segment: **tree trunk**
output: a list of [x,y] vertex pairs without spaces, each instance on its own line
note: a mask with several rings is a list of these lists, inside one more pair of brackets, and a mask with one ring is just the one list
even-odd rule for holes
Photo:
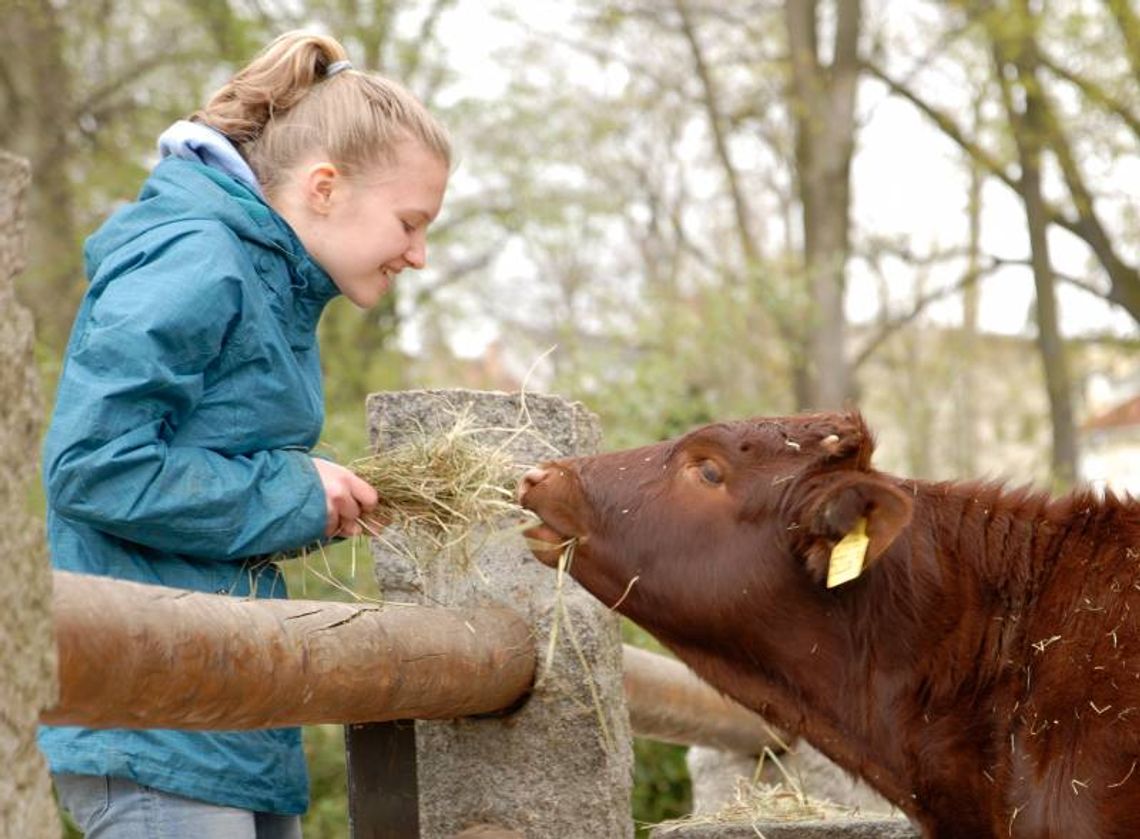
[[29,196],[29,268],[19,283],[22,299],[35,315],[39,340],[62,348],[83,287],[81,250],[75,211],[74,191],[71,181],[72,127],[68,118],[71,107],[70,65],[64,54],[64,33],[55,5],[47,0],[16,0],[5,15],[0,42],[4,47],[4,67],[12,81],[21,116],[12,127],[6,142],[13,151],[26,157],[31,165],[33,187]]
[[[1037,340],[1045,375],[1053,437],[1052,470],[1054,483],[1061,487],[1069,487],[1076,479],[1077,444],[1071,399],[1071,385],[1064,345],[1059,330],[1054,278],[1047,237],[1049,218],[1041,187],[1041,167],[1043,143],[1048,134],[1048,108],[1040,82],[1034,36],[1036,21],[1026,0],[1016,0],[1003,25],[999,20],[991,33],[996,72],[1017,151],[1021,171],[1019,190],[1025,207],[1036,296]],[[1019,107],[1015,94],[1019,90],[1025,103]]]
[[837,2],[834,58],[828,66],[820,61],[816,0],[788,0],[785,5],[785,20],[789,44],[791,76],[791,103],[796,133],[795,155],[802,212],[805,272],[810,290],[812,311],[808,320],[807,356],[808,362],[807,388],[808,402],[799,408],[839,408],[852,394],[850,366],[846,353],[846,326],[844,310],[845,274],[849,248],[850,167],[854,144],[854,109],[859,69],[858,44],[861,22],[860,0]]
[[[960,370],[957,385],[954,431],[954,465],[956,474],[961,477],[974,476],[977,471],[978,432],[977,387],[976,357],[980,295],[978,284],[980,249],[983,173],[979,165],[971,159],[966,159],[970,170],[970,182],[968,202],[968,216],[969,226],[966,275],[963,285],[963,304],[962,325],[957,348]],[[974,110],[980,117],[980,104]]]
[[5,584],[0,591],[0,658],[5,670],[0,682],[0,705],[4,720],[0,735],[0,836],[45,839],[61,836],[48,774],[34,738],[40,710],[54,700],[55,672],[50,619],[51,572],[43,543],[43,526],[27,509],[28,487],[36,478],[36,457],[42,412],[33,352],[33,327],[28,311],[14,300],[13,277],[24,267],[24,208],[29,169],[25,162],[0,151],[0,548],[5,559]]

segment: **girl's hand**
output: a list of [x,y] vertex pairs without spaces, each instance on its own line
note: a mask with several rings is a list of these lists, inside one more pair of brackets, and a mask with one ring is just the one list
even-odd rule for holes
[[312,458],[322,483],[326,495],[327,522],[325,532],[327,538],[338,536],[354,536],[363,531],[358,520],[372,511],[378,503],[378,495],[373,487],[346,468],[335,463],[317,458]]

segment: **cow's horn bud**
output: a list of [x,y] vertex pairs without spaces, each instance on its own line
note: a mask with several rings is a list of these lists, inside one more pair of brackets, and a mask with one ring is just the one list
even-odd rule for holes
[[835,434],[831,434],[821,440],[821,446],[830,453],[834,454],[839,449],[839,437]]

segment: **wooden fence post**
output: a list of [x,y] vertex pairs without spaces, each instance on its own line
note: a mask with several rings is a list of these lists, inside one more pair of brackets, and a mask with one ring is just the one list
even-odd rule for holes
[[[418,785],[417,780],[414,720],[398,720],[381,723],[354,724],[345,726],[350,839],[420,839]],[[381,789],[383,794],[374,794]]]
[[[400,593],[447,606],[506,605],[527,618],[533,628],[535,648],[542,662],[556,612],[560,615],[559,642],[551,669],[541,674],[534,693],[517,712],[501,718],[416,723],[421,831],[429,839],[450,837],[477,825],[490,825],[534,839],[622,839],[633,835],[630,799],[632,780],[631,734],[622,685],[622,651],[617,617],[568,579],[559,606],[555,591],[556,573],[534,561],[520,536],[509,540],[490,540],[476,559],[480,572],[459,575],[439,565],[420,570],[376,546],[378,580],[387,597]],[[596,418],[578,404],[550,396],[456,391],[374,393],[367,402],[372,441],[381,450],[424,433],[452,428],[460,412],[467,411],[482,443],[505,446],[519,464],[531,464],[554,457],[590,454],[598,448],[599,430]],[[387,791],[377,787],[370,794],[383,797]]]

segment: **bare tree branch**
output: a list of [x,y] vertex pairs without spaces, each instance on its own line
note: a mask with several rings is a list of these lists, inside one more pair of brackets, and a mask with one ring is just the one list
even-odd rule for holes
[[[1048,202],[1043,202],[1049,222],[1069,231],[1084,241],[1095,254],[1113,283],[1108,298],[1125,309],[1140,323],[1140,271],[1124,263],[1115,252],[1099,221],[1086,215],[1073,219],[1056,206]],[[1019,192],[1019,182],[996,157],[977,143],[969,139],[953,118],[929,104],[910,89],[891,79],[885,72],[871,64],[864,64],[868,72],[885,83],[892,91],[909,102],[932,121],[948,137],[989,173],[1015,192]]]
[[1134,0],[1106,0],[1106,5],[1114,19],[1126,47],[1126,53],[1135,77],[1140,78],[1140,18],[1135,11]]
[[173,49],[173,44],[159,45],[158,51],[142,58],[89,92],[81,99],[73,104],[70,110],[70,121],[78,121],[84,114],[97,115],[106,101],[138,82],[148,74],[158,69],[201,57],[198,53],[191,51],[180,51]]
[[863,62],[865,71],[885,84],[891,92],[908,102],[920,112],[932,121],[944,134],[984,168],[990,175],[999,179],[1012,190],[1017,191],[1017,182],[1014,176],[1007,171],[1002,161],[979,144],[968,138],[965,132],[950,115],[936,108],[918,95],[911,87],[891,77],[880,67],[873,63]]
[[1140,139],[1140,117],[1127,108],[1122,102],[1110,94],[1104,87],[1081,75],[1065,68],[1046,54],[1041,53],[1041,64],[1054,75],[1076,87],[1091,103],[1100,107],[1122,120],[1138,139]]
[[674,0],[674,6],[680,17],[682,34],[689,48],[695,70],[703,90],[703,104],[713,137],[715,151],[724,173],[731,197],[736,218],[738,239],[746,265],[756,264],[759,256],[754,242],[750,208],[742,190],[739,177],[728,150],[728,143],[724,133],[722,111],[718,89],[709,68],[685,0]]
[[[439,22],[444,12],[455,5],[455,0],[434,0],[420,25],[416,39],[416,44],[423,45],[431,43],[434,38]],[[420,69],[424,55],[424,49],[416,49],[411,51],[408,59],[402,71],[402,78],[411,79],[416,77]]]
[[988,269],[982,269],[972,275],[968,274],[955,283],[919,297],[908,311],[893,317],[888,317],[878,324],[878,330],[855,355],[852,364],[853,369],[858,369],[893,335],[920,316],[931,304],[958,294],[966,288],[997,268],[994,266]]

